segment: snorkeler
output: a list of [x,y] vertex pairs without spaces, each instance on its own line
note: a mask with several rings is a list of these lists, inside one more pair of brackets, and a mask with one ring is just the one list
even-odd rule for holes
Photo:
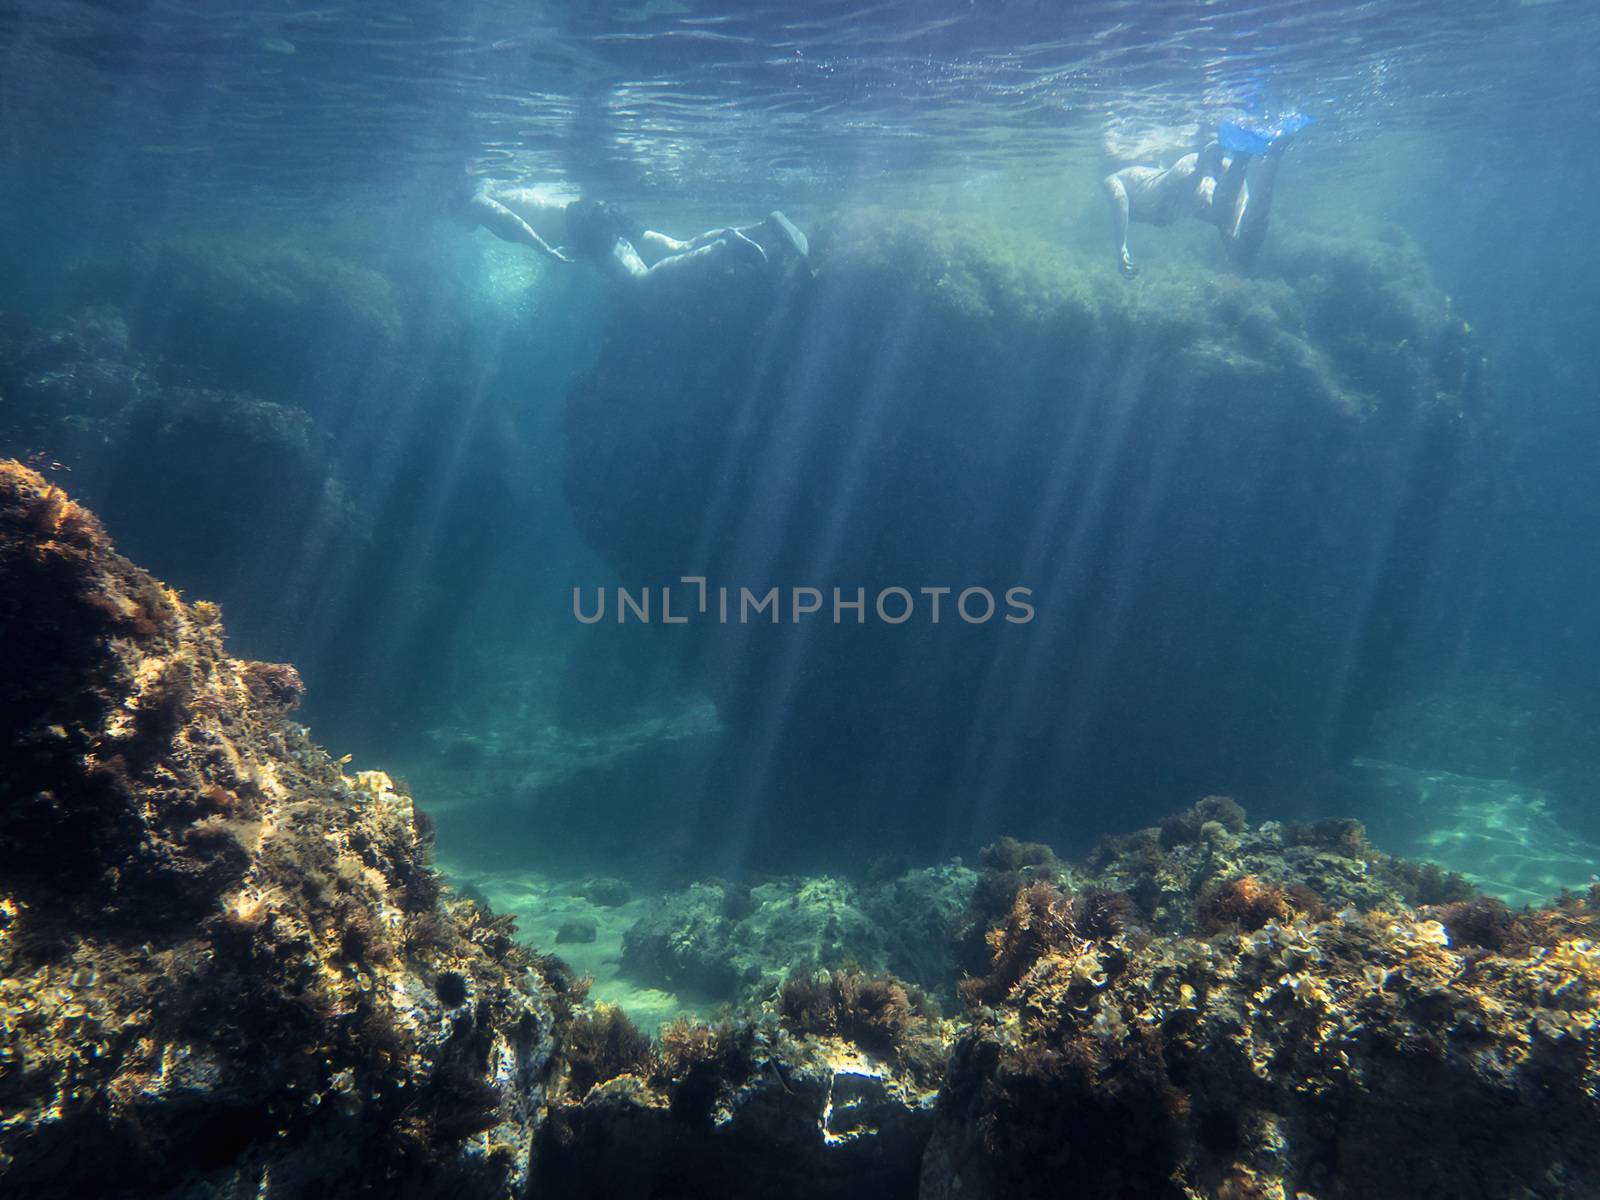
[[465,215],[472,227],[481,227],[508,243],[524,245],[560,262],[589,261],[615,278],[634,283],[689,271],[732,264],[762,266],[808,255],[806,236],[778,210],[764,220],[748,227],[711,230],[685,242],[646,228],[609,203],[590,199],[564,201],[539,188],[499,187],[480,182],[467,201]]
[[1166,169],[1130,165],[1107,176],[1103,182],[1112,210],[1119,269],[1126,278],[1138,274],[1127,247],[1128,225],[1134,221],[1162,227],[1184,217],[1195,217],[1218,227],[1227,255],[1234,266],[1247,267],[1259,250],[1266,232],[1274,181],[1281,158],[1293,135],[1311,122],[1303,114],[1292,114],[1271,131],[1258,131],[1230,121],[1221,123],[1218,141],[1212,141],[1200,152],[1190,152]]

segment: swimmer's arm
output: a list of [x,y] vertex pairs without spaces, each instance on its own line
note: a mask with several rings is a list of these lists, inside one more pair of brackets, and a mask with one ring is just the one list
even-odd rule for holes
[[487,195],[478,194],[469,203],[469,210],[476,223],[503,241],[528,246],[542,254],[562,262],[572,262],[570,258],[550,245],[517,214]]
[[1133,264],[1127,246],[1127,237],[1130,215],[1130,203],[1128,193],[1120,172],[1106,176],[1103,183],[1112,212],[1114,241],[1117,251],[1119,269],[1123,275],[1130,278],[1138,272]]

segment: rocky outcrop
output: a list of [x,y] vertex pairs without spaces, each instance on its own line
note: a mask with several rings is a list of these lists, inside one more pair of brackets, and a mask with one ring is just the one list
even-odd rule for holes
[[133,341],[145,354],[187,364],[225,388],[286,399],[346,394],[394,354],[407,330],[403,298],[390,278],[373,267],[310,244],[263,237],[194,235],[140,241],[118,260],[81,263],[74,275],[79,294],[128,311]]
[[371,535],[350,496],[328,432],[302,407],[208,382],[142,349],[129,330],[122,309],[99,304],[68,317],[44,321],[13,321],[0,328],[0,451],[59,464],[57,480],[69,484],[79,499],[112,519],[128,552],[214,599],[248,606],[259,642],[307,613],[335,562],[366,550]]
[[[611,347],[568,398],[568,492],[581,532],[635,590],[699,576],[732,590],[734,618],[720,624],[716,600],[679,632],[691,674],[716,698],[736,756],[728,787],[764,799],[755,840],[779,848],[878,838],[877,819],[914,851],[957,851],[940,833],[1030,828],[1062,841],[1083,829],[1047,825],[1061,795],[1198,794],[1220,785],[1243,790],[1286,765],[1322,762],[1354,714],[1368,711],[1404,658],[1449,631],[1415,623],[1429,578],[1469,578],[1471,562],[1456,563],[1493,451],[1485,420],[1481,353],[1405,240],[1274,235],[1280,248],[1249,278],[1201,264],[1165,262],[1132,285],[1025,232],[968,219],[855,211],[818,224],[810,273],[756,296],[731,290],[682,305],[628,309]],[[961,588],[986,587],[998,600],[1011,585],[1032,588],[1033,621],[968,624],[953,609]],[[739,588],[784,590],[782,619],[738,620]],[[912,592],[917,616],[893,628],[876,615],[874,597],[894,586]],[[788,588],[819,588],[823,610],[792,621]],[[937,626],[924,587],[949,587]],[[832,588],[866,608],[833,610]],[[697,596],[679,585],[679,616]]]
[[[1064,863],[1043,845],[1006,841],[986,849],[968,914],[980,948],[959,989],[968,1007],[954,1023],[930,1015],[900,981],[851,969],[793,972],[764,1003],[717,1027],[678,1023],[626,1055],[610,1052],[558,1101],[536,1157],[557,1195],[887,1196],[1210,1200],[1544,1195],[1579,1199],[1600,1187],[1600,890],[1520,913],[1474,893],[1462,878],[1377,852],[1354,821],[1251,827],[1233,801],[1212,796],[1159,826],[1105,841],[1084,863]],[[599,1046],[627,1045],[610,1029]]]
[[503,367],[528,349],[471,324],[471,309],[437,274],[378,267],[309,241],[195,235],[130,244],[122,255],[80,263],[61,288],[77,306],[0,315],[0,455],[60,466],[56,476],[99,513],[124,551],[174,585],[226,605],[233,634],[262,653],[293,660],[307,675],[320,727],[370,747],[404,726],[402,741],[441,717],[426,708],[452,653],[454,624],[487,573],[519,541],[548,537],[529,516],[543,471],[518,430],[529,369]]
[[1370,849],[1353,823],[1252,831],[1233,821],[1237,807],[1210,801],[1169,824],[1102,846],[1082,878],[1026,881],[988,932],[989,971],[962,984],[975,1007],[951,1057],[922,1174],[922,1200],[999,1197],[1319,1197],[1588,1196],[1600,1185],[1600,1090],[1600,891],[1520,914],[1471,893],[1462,880],[1393,860]]
[[932,1128],[937,1081],[878,1046],[875,1054],[844,1038],[805,1031],[798,1037],[771,1017],[708,1027],[679,1022],[664,1029],[658,1048],[620,1073],[553,1107],[536,1146],[535,1188],[542,1194],[576,1198],[694,1197],[845,1198],[866,1195],[915,1197],[918,1165]]
[[507,922],[446,894],[428,863],[428,826],[406,793],[379,771],[350,776],[287,717],[303,691],[292,666],[237,661],[224,653],[219,609],[206,601],[190,604],[114,552],[97,519],[51,482],[16,463],[0,463],[0,655],[8,677],[0,701],[0,1165],[11,1195],[507,1195],[520,1190],[555,1045],[560,1000]]

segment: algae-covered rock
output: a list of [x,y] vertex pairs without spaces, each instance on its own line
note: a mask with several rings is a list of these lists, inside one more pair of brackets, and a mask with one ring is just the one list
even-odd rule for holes
[[764,1015],[710,1026],[678,1021],[664,1030],[656,1053],[577,1095],[569,1094],[553,1105],[536,1146],[534,1187],[538,1193],[596,1200],[671,1195],[741,1198],[839,1200],[864,1195],[913,1196],[923,1150],[933,1126],[936,1087],[889,1057],[872,1054],[837,1036],[793,1035]]
[[301,242],[199,234],[143,241],[118,260],[85,262],[76,273],[81,293],[128,308],[130,337],[142,352],[183,362],[208,373],[220,386],[276,397],[347,388],[365,373],[381,369],[385,356],[393,353],[404,333],[403,309],[390,279],[372,267]]
[[536,959],[518,946],[508,923],[446,896],[428,861],[428,827],[407,794],[379,771],[348,776],[287,717],[303,691],[294,668],[227,657],[216,605],[187,602],[115,553],[96,518],[46,479],[15,463],[0,463],[0,653],[7,679],[0,701],[0,1171],[13,1195],[325,1194],[508,1195],[521,1187],[554,1042],[552,1000]]
[[122,310],[102,305],[43,322],[16,321],[13,340],[0,339],[0,454],[36,453],[58,462],[78,497],[113,519],[121,542],[140,558],[158,563],[164,576],[204,585],[204,594],[252,610],[253,626],[284,626],[305,613],[319,570],[363,548],[367,540],[328,436],[305,409],[247,392],[200,385],[168,361],[143,354],[131,345]]
[[1453,943],[1444,925],[1424,912],[1342,912],[1317,922],[1302,915],[1211,938],[1088,938],[1068,927],[1020,961],[1002,999],[975,1023],[956,1050],[941,1098],[941,1120],[922,1168],[924,1198],[1055,1196],[1061,1171],[1073,1171],[1075,1195],[1160,1197],[1310,1194],[1322,1197],[1589,1195],[1600,1178],[1600,1158],[1594,1151],[1600,974],[1592,942],[1597,917],[1589,904],[1538,917],[1540,945],[1502,954]]
[[[818,223],[811,271],[756,296],[729,290],[692,305],[627,307],[618,338],[568,397],[568,494],[582,534],[631,587],[672,585],[689,575],[732,590],[734,617],[694,619],[680,634],[692,679],[714,696],[729,734],[732,784],[762,804],[752,837],[771,855],[884,836],[930,857],[957,849],[938,837],[966,821],[984,838],[1042,820],[1035,834],[1084,836],[1059,815],[1091,807],[1055,799],[1259,786],[1275,771],[1325,759],[1354,713],[1371,710],[1405,651],[1426,654],[1414,596],[1433,578],[1452,578],[1455,539],[1494,478],[1480,351],[1406,241],[1292,235],[1249,277],[1174,262],[1132,284],[1023,230],[964,218],[860,210]],[[1014,585],[1031,589],[1032,620],[967,623],[945,606],[938,625],[921,587],[985,587],[997,598]],[[738,589],[816,587],[824,608],[811,618],[738,620]],[[912,592],[917,615],[894,627],[877,618],[873,598],[889,587]],[[833,588],[866,611],[832,610]]]
[[955,1021],[934,1017],[900,979],[851,967],[794,969],[771,998],[745,1001],[718,1026],[673,1022],[650,1053],[640,1049],[558,1100],[536,1157],[543,1182],[561,1195],[650,1196],[668,1192],[773,1198],[873,1194],[988,1200],[1058,1197],[1235,1200],[1250,1196],[1383,1200],[1422,1197],[1545,1195],[1579,1200],[1600,1186],[1600,891],[1521,912],[1472,892],[1460,878],[1377,852],[1353,820],[1253,827],[1234,801],[1215,795],[1153,827],[1107,840],[1084,863],[1065,862],[1045,846],[1005,839],[982,852],[983,875],[969,892],[984,954],[959,990],[969,1006]]
[[894,878],[861,888],[860,905],[883,935],[885,951],[882,967],[941,998],[950,995],[954,944],[964,921],[976,883],[977,873],[957,861],[930,867],[907,870]]
[[1128,895],[1135,903],[1142,923],[1163,933],[1190,934],[1208,931],[1201,909],[1220,889],[1246,877],[1276,889],[1297,888],[1305,892],[1294,911],[1330,911],[1352,905],[1362,911],[1460,900],[1474,892],[1467,880],[1430,865],[1420,865],[1389,856],[1372,846],[1361,823],[1349,819],[1287,824],[1269,821],[1254,829],[1243,821],[1243,810],[1228,797],[1208,797],[1192,808],[1167,819],[1160,826],[1104,839],[1088,854],[1085,866],[1067,876],[1073,886],[1093,886]]
[[952,953],[954,933],[963,918],[975,877],[971,870],[952,864],[906,872],[898,878],[865,887],[831,876],[783,878],[758,884],[698,883],[660,900],[624,936],[623,969],[638,981],[671,989],[685,988],[716,999],[754,1001],[768,998],[795,966],[832,967],[850,964],[874,970],[890,970],[935,994],[949,995],[954,976]]
[[[920,1183],[924,1200],[1056,1197],[1066,1176],[1076,1197],[1213,1197],[1314,1195],[1320,1197],[1588,1196],[1600,1183],[1600,1088],[1600,892],[1520,914],[1471,894],[1462,882],[1373,852],[1352,821],[1294,829],[1228,830],[1225,808],[1213,799],[1161,826],[1108,842],[1072,880],[1027,883],[988,930],[989,972],[962,985],[975,1007],[951,1058]],[[1131,892],[1094,894],[1108,884]]]

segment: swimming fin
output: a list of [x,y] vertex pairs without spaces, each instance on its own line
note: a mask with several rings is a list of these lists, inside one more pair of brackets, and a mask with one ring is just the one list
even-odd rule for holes
[[1270,145],[1270,139],[1260,131],[1249,129],[1234,121],[1222,121],[1218,129],[1218,139],[1223,149],[1231,153],[1242,153],[1256,155],[1263,154]]
[[1274,127],[1247,126],[1239,122],[1229,120],[1219,123],[1218,139],[1223,148],[1232,153],[1263,154],[1274,142],[1298,132],[1312,124],[1312,118],[1304,113],[1295,112],[1285,115]]

